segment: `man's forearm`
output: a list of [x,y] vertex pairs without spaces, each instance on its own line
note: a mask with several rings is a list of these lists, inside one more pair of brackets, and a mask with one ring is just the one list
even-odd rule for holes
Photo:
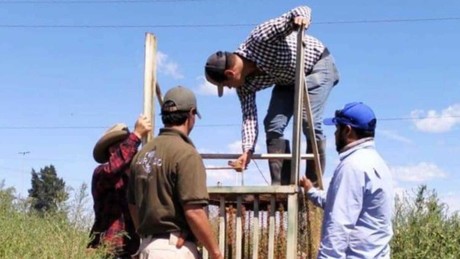
[[314,203],[315,205],[324,209],[325,208],[326,200],[326,193],[322,190],[320,190],[316,188],[311,188],[307,193],[307,195],[308,199]]
[[217,242],[212,231],[207,215],[203,208],[200,206],[195,205],[189,206],[191,205],[185,207],[185,215],[187,222],[189,225],[191,230],[195,236],[205,247],[208,251],[212,259],[219,259],[223,257],[218,247]]

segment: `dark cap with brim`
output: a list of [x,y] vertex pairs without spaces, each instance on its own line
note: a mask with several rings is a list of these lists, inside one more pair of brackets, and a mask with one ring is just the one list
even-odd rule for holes
[[209,56],[206,63],[205,68],[205,75],[207,80],[218,87],[218,95],[220,98],[223,94],[223,86],[219,84],[226,80],[226,77],[224,73],[227,68],[227,60],[229,52],[217,51],[217,52]]
[[162,114],[166,112],[167,113],[179,111],[189,111],[195,108],[196,114],[201,120],[201,115],[198,111],[197,106],[197,101],[194,93],[190,90],[184,87],[180,86],[175,87],[170,89],[165,95],[163,99],[163,103],[170,101],[175,104],[171,107],[162,107]]

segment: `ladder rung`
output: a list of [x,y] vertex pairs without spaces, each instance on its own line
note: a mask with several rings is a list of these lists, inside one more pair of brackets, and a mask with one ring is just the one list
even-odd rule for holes
[[[239,158],[242,154],[237,154],[217,153],[203,153],[201,155],[203,159],[235,159]],[[252,155],[252,159],[272,159],[276,158],[283,159],[292,159],[292,154],[287,154],[268,153],[264,154],[254,154]],[[307,153],[309,154],[301,154],[301,159],[313,159],[314,157],[315,156],[311,153]]]

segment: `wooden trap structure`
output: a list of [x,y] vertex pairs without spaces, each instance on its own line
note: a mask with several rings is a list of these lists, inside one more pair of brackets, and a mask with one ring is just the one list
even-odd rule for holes
[[[313,125],[313,118],[304,75],[304,47],[303,43],[304,27],[298,31],[297,46],[296,75],[292,143],[292,154],[254,154],[251,159],[270,159],[279,158],[291,160],[291,185],[277,186],[218,186],[208,187],[211,203],[208,209],[211,222],[217,235],[219,246],[225,258],[234,259],[259,258],[278,259],[315,258],[319,247],[320,233],[322,218],[322,211],[306,201],[305,196],[298,186],[301,159],[314,159],[319,187],[322,188],[322,175],[317,144],[313,127],[309,127],[309,142],[312,146],[313,154],[301,154],[300,150],[301,142],[301,130],[303,107],[310,125]],[[156,95],[161,105],[162,101],[160,90],[155,78],[154,56],[156,51],[156,42],[153,34],[146,34],[146,55],[144,89],[144,111],[148,117],[152,117],[154,107],[152,105]],[[204,159],[237,159],[240,154],[201,154]],[[208,258],[207,251],[203,248],[203,258]]]

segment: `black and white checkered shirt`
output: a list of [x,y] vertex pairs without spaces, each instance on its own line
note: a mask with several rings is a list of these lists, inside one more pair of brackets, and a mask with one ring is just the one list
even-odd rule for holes
[[[245,84],[241,87],[237,88],[237,93],[240,99],[243,116],[242,135],[243,151],[254,150],[258,135],[258,131],[256,97],[256,92],[274,85],[293,85],[295,82],[297,34],[294,32],[293,19],[299,16],[304,16],[309,22],[311,11],[309,7],[302,6],[296,8],[281,16],[261,24],[254,29],[249,36],[234,53],[235,53],[256,63],[257,67],[264,72],[263,75],[259,75],[246,78]],[[305,49],[305,73],[309,74],[314,65],[320,58],[325,48],[323,44],[317,39],[306,34],[304,38]]]

